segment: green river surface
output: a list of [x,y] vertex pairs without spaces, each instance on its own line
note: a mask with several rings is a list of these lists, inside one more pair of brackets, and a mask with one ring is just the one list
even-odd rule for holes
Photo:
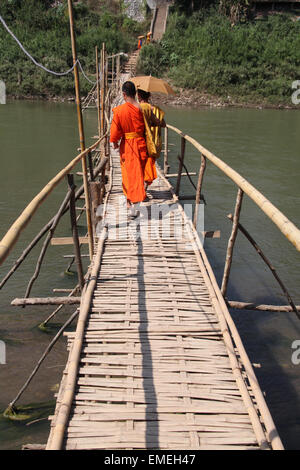
[[[168,122],[194,138],[236,170],[266,196],[296,225],[300,226],[299,202],[300,150],[300,114],[299,110],[217,109],[170,108],[165,108]],[[10,101],[0,107],[1,170],[0,191],[1,238],[24,208],[46,183],[77,154],[78,136],[76,111],[74,103],[61,103]],[[231,310],[251,361],[260,365],[255,371],[284,445],[286,449],[300,449],[300,365],[292,363],[293,342],[300,339],[300,322],[293,313],[271,313]],[[41,246],[41,242],[1,290],[0,317],[0,338],[6,345],[6,364],[0,364],[0,409],[4,410],[20,389],[59,327],[75,309],[68,306],[56,316],[49,331],[43,332],[36,327],[55,309],[48,307],[11,307],[10,302],[16,297],[23,297]],[[65,339],[61,339],[51,352],[18,404],[35,404],[34,415],[25,422],[12,422],[0,417],[0,449],[20,449],[23,443],[46,443],[49,430],[48,415],[53,413],[55,392],[63,371],[67,356]],[[221,230],[221,239],[206,239],[205,248],[219,284],[222,278],[226,249],[232,223],[225,216],[233,212],[237,189],[234,183],[208,161],[203,190],[205,198],[205,230]],[[248,241],[239,233],[236,243],[227,298],[240,301],[283,305],[287,302],[278,284]],[[250,199],[245,195],[242,209],[241,222],[260,245],[277,270],[296,304],[300,305],[298,252]],[[77,277],[64,274],[68,262],[62,256],[73,252],[69,246],[61,247],[50,247],[38,280],[34,285],[31,295],[41,297],[54,295],[53,288],[73,288]],[[39,210],[21,236],[13,251],[0,269],[0,279],[4,276],[25,247],[56,212],[65,194],[67,184],[61,183]],[[177,172],[180,138],[170,131],[170,173]],[[87,145],[92,142],[97,128],[95,109],[84,112]],[[200,154],[188,143],[185,163],[190,171],[198,171],[200,164]],[[56,236],[70,236],[69,219],[66,215],[56,231]],[[194,190],[187,178],[183,177],[181,189],[184,195],[194,194]],[[86,228],[82,217],[79,234],[85,234]],[[88,248],[86,244],[82,251],[87,254]]]

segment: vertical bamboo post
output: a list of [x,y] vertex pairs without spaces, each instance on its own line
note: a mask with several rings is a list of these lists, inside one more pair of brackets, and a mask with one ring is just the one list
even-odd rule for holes
[[181,137],[181,153],[179,161],[178,174],[176,188],[175,193],[178,197],[179,196],[180,186],[182,172],[184,160],[185,152],[185,146],[186,142],[184,137]]
[[224,298],[225,297],[229,278],[232,261],[233,251],[234,246],[238,230],[239,219],[240,215],[243,196],[243,192],[239,187],[237,195],[235,208],[233,220],[232,231],[228,243],[225,266],[224,271],[221,289],[221,292]]
[[105,132],[104,127],[105,129],[105,56],[105,45],[103,42],[101,53],[101,132],[100,137],[102,137],[103,136]]
[[[75,90],[76,98],[78,125],[80,139],[80,143],[81,151],[85,151],[85,142],[83,122],[81,103],[80,90],[79,77],[75,33],[74,28],[74,24],[73,9],[72,0],[68,0],[68,9],[69,13],[70,27],[72,50],[74,69]],[[86,157],[84,156],[82,159],[82,167],[84,188],[85,198],[86,212],[87,224],[89,240],[89,249],[90,259],[92,259],[94,247],[93,232],[92,228],[91,213],[90,199],[88,182],[87,167]]]
[[[105,58],[106,54],[105,45],[103,42],[101,52],[101,65],[100,63],[101,71],[101,108],[100,119],[101,123],[100,127],[101,131],[100,136],[102,137],[105,133],[106,129],[105,122],[105,112],[106,90],[105,86],[106,82],[106,67]],[[104,196],[105,182],[105,167],[101,172],[101,181],[102,185],[101,196],[102,200]],[[101,141],[101,158],[105,158],[106,149],[106,145],[105,141]]]
[[113,55],[112,60],[112,64],[111,81],[111,86],[112,90],[114,90],[115,80],[115,71],[114,73],[115,65],[115,58]]
[[100,82],[99,63],[99,56],[98,47],[97,45],[95,49],[96,57],[96,70],[97,90],[97,107],[98,127],[98,135],[100,139],[101,133],[101,116],[100,97]]
[[81,292],[82,292],[84,285],[84,279],[82,263],[79,240],[77,224],[76,220],[75,197],[75,190],[74,179],[72,174],[68,174],[67,177],[69,187],[71,191],[70,206],[69,204],[70,211],[70,215],[72,234],[73,238],[74,250],[77,268],[78,278],[79,287]]
[[119,53],[117,57],[116,72],[116,86],[117,90],[119,90],[120,82],[120,55]]
[[91,152],[87,154],[88,162],[90,177],[90,181],[94,181],[94,177],[93,164],[92,156]]
[[[262,251],[260,247],[249,233],[244,227],[244,226],[239,223],[238,224],[238,228],[243,234],[250,242],[255,249],[256,251],[270,269],[274,277],[277,281],[280,286],[290,305],[292,309],[299,319],[300,319],[300,314],[299,316],[298,310],[287,289],[281,279],[277,273],[275,268],[264,254]],[[233,218],[232,214],[229,214],[228,217],[233,222]]]
[[204,175],[206,167],[206,158],[202,153],[201,155],[201,164],[200,166],[198,180],[196,193],[195,204],[195,210],[193,223],[195,228],[197,226],[199,205],[201,198],[201,193],[203,182]]
[[168,131],[169,131],[167,127],[165,127],[164,133],[164,141],[165,145],[164,152],[164,175],[167,175],[169,169],[168,160]]
[[[107,52],[105,47],[104,54],[104,62],[105,82],[105,90],[104,97],[106,114],[109,120],[110,106],[107,100],[109,89],[108,77],[109,73],[109,61]],[[109,155],[108,154],[109,139],[107,135],[105,138],[105,156]],[[105,133],[108,129],[108,125],[105,118]]]
[[108,85],[108,61],[106,48],[104,43],[104,64],[105,82],[105,94],[107,93]]

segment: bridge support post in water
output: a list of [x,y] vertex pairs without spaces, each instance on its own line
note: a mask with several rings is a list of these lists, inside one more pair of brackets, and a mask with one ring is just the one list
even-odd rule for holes
[[76,262],[77,267],[78,279],[80,290],[82,292],[84,285],[84,279],[82,263],[77,225],[76,219],[75,198],[75,190],[74,179],[73,175],[69,174],[67,175],[68,183],[69,187],[71,191],[70,206],[70,215],[72,234],[73,238],[74,250]]
[[181,137],[181,154],[179,160],[179,164],[177,181],[175,193],[178,197],[179,196],[180,186],[181,179],[183,167],[184,160],[185,154],[185,146],[186,142],[184,137]]
[[234,246],[238,231],[238,226],[241,209],[242,202],[243,198],[243,192],[239,187],[236,200],[235,210],[234,213],[232,231],[228,243],[225,266],[224,271],[221,289],[221,292],[224,298],[225,297],[229,278],[232,261],[233,252]]
[[[82,153],[85,149],[85,141],[83,121],[82,113],[80,92],[79,77],[76,43],[74,27],[73,9],[72,0],[68,0],[68,6],[70,25],[70,29],[71,39],[74,70],[75,89],[77,110],[78,124],[79,133],[80,137],[80,146]],[[86,155],[82,159],[82,167],[84,187],[85,198],[86,208],[86,215],[88,232],[89,238],[89,248],[90,260],[93,256],[94,245],[92,225],[91,216],[91,209],[90,200],[88,179],[87,170],[87,164]]]
[[164,142],[165,146],[164,151],[164,169],[163,169],[165,177],[167,174],[169,169],[168,158],[168,129],[169,128],[165,127],[165,132],[164,130],[165,135]]
[[197,227],[199,205],[201,200],[201,193],[203,182],[204,174],[206,167],[206,157],[201,154],[201,167],[200,165],[198,180],[196,193],[195,206],[194,220],[193,221],[194,227]]

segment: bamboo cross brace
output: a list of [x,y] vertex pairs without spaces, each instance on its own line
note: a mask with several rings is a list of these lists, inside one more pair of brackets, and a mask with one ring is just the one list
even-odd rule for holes
[[17,395],[14,399],[9,405],[8,409],[12,411],[13,411],[15,403],[17,402],[23,393],[27,388],[33,378],[36,374],[40,367],[42,363],[52,349],[55,344],[61,336],[65,330],[72,322],[76,317],[78,315],[78,311],[76,310],[71,316],[64,324],[55,336],[48,346],[39,360],[36,366],[23,386],[20,390]]
[[25,295],[25,299],[29,297],[32,287],[39,274],[43,260],[45,256],[47,249],[55,231],[60,220],[63,214],[65,209],[71,198],[72,194],[72,190],[70,188],[54,219],[47,236],[43,244],[36,266],[35,271],[28,284]]
[[[248,239],[259,255],[263,260],[271,271],[274,277],[280,286],[290,305],[292,309],[295,313],[298,318],[299,320],[300,318],[300,314],[299,316],[298,310],[290,295],[288,291],[275,269],[266,256],[265,256],[260,247],[255,241],[246,229],[239,223],[237,223],[237,229],[241,231],[246,238]],[[232,222],[234,218],[233,218],[232,214],[229,214],[228,217]]]
[[286,238],[295,246],[298,251],[300,251],[300,230],[281,212],[261,193],[242,176],[218,157],[204,147],[193,138],[185,134],[174,126],[167,125],[167,127],[186,139],[189,142],[238,186],[246,194],[251,198],[254,202],[268,217],[279,229]]
[[198,180],[196,192],[195,210],[193,224],[194,222],[194,227],[197,227],[198,216],[200,200],[201,200],[201,194],[204,176],[205,171],[206,167],[206,158],[201,153],[201,164],[200,166]]
[[221,293],[225,298],[229,278],[232,261],[233,251],[236,238],[238,230],[238,226],[241,208],[243,196],[243,191],[239,188],[238,190],[234,214],[232,230],[228,243],[225,266],[224,271],[221,289]]
[[175,193],[177,196],[179,195],[181,178],[181,174],[182,172],[184,159],[185,153],[185,146],[186,142],[184,137],[181,137],[181,153],[179,158],[179,162],[178,175],[177,182],[176,186]]

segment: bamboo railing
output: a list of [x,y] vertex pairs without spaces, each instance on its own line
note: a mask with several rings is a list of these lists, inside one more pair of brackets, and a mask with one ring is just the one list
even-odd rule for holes
[[103,138],[99,139],[91,146],[83,152],[78,155],[65,167],[53,178],[52,178],[27,206],[10,228],[0,242],[0,265],[4,261],[17,241],[20,235],[27,225],[39,207],[48,197],[54,189],[73,168],[78,163],[97,147]]
[[285,237],[295,246],[298,251],[300,251],[300,230],[281,212],[260,192],[236,171],[215,155],[204,147],[193,138],[183,133],[182,131],[171,125],[167,125],[167,128],[173,131],[182,137],[186,141],[190,142],[203,156],[209,160],[227,176],[246,194],[251,198],[254,202],[280,230]]
[[[181,151],[180,153],[175,194],[180,199],[195,199],[194,226],[197,227],[198,210],[201,198],[203,199],[202,192],[205,171],[207,160],[211,162],[236,184],[238,189],[234,214],[229,214],[228,217],[232,222],[232,229],[228,243],[223,277],[222,281],[221,292],[228,305],[237,308],[249,308],[246,303],[227,300],[226,295],[233,255],[234,246],[238,231],[240,230],[250,242],[269,268],[282,290],[290,306],[280,306],[280,311],[293,311],[300,320],[299,308],[293,301],[287,289],[283,283],[275,269],[264,254],[259,246],[245,229],[239,222],[242,207],[243,195],[246,194],[256,205],[277,227],[284,236],[300,251],[300,230],[278,209],[260,192],[242,176],[236,171],[194,139],[172,125],[168,125],[165,129],[164,166],[164,175],[168,176],[169,165],[168,158],[169,129],[181,137]],[[190,177],[187,169],[184,163],[186,142],[191,143],[199,152],[201,156],[201,163],[198,175],[198,180],[195,196],[186,196],[180,197],[180,186],[183,168],[187,171],[186,175]],[[275,311],[276,306],[270,305],[269,311]],[[269,310],[266,304],[263,309],[265,311]]]

